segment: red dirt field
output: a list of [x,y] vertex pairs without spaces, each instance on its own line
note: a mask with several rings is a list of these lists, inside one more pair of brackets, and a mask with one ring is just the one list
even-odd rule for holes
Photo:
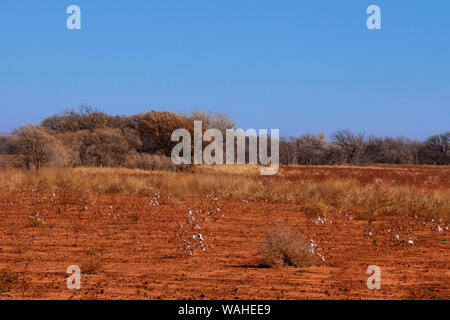
[[[152,197],[118,194],[101,194],[28,190],[17,191],[1,189],[0,202],[0,299],[450,299],[450,250],[448,222],[435,218],[385,216],[372,221],[354,218],[349,214],[338,212],[321,217],[308,218],[295,204],[257,200],[227,200],[204,195],[197,197],[169,197],[156,194]],[[315,250],[325,258],[312,267],[304,268],[285,267],[279,268],[266,268],[261,265],[261,249],[268,227],[278,223],[288,224],[293,230],[300,231],[316,244]],[[81,277],[81,290],[69,290],[65,284],[69,275],[65,271],[69,265],[79,265],[83,273]],[[366,269],[372,264],[381,268],[381,290],[368,290]],[[191,249],[196,244],[191,258],[182,241],[191,238],[196,231],[196,239],[191,241]],[[194,225],[187,224],[190,209],[195,220]],[[205,252],[199,245],[199,233],[204,239]]]

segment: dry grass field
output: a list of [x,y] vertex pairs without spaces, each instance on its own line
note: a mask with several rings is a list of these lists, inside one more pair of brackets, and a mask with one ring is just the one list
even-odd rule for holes
[[[14,169],[0,169],[0,299],[332,299],[450,299],[450,246],[449,242],[450,202],[450,168],[433,166],[391,166],[359,167],[309,167],[289,166],[281,167],[278,175],[262,177],[257,166],[200,166],[193,172],[173,172],[104,168],[44,169],[37,171]],[[82,269],[81,290],[68,290],[66,268],[76,264]],[[372,264],[381,268],[381,290],[368,290],[366,269]]]

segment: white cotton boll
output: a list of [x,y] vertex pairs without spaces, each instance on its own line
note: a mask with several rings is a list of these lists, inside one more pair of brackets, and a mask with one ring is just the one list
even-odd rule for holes
[[414,244],[414,241],[410,239],[408,242],[410,244]]
[[438,224],[438,232],[442,232],[443,230]]
[[400,238],[398,234],[395,236],[397,240]]

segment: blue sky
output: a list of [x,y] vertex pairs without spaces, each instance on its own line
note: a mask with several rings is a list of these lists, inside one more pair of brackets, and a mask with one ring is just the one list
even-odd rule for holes
[[[157,0],[113,0],[44,0],[2,0],[0,8],[0,131],[9,131],[22,124],[35,123],[66,108],[76,108],[84,103],[111,114],[131,114],[156,109],[176,112],[198,109],[226,112],[243,128],[279,128],[284,136],[324,131],[329,135],[341,128],[384,136],[407,136],[419,139],[450,129],[450,2],[442,0],[413,1],[255,0]],[[82,12],[82,30],[67,30],[66,25],[66,8],[72,4],[80,5]],[[367,30],[366,25],[366,9],[372,3],[381,7],[382,30]]]

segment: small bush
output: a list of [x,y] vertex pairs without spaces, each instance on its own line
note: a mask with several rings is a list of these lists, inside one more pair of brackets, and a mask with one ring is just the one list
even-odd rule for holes
[[90,260],[86,260],[81,266],[81,270],[83,274],[91,275],[95,274],[99,274],[103,271],[102,266],[100,261],[96,259],[88,259]]
[[286,226],[277,226],[272,228],[268,231],[265,244],[263,250],[263,265],[270,267],[280,267],[284,266],[303,267],[308,267],[314,264],[316,258],[312,253],[306,241],[298,234],[293,232]]
[[0,293],[3,293],[15,288],[18,286],[19,279],[17,273],[13,273],[5,270],[1,270],[0,273]]

